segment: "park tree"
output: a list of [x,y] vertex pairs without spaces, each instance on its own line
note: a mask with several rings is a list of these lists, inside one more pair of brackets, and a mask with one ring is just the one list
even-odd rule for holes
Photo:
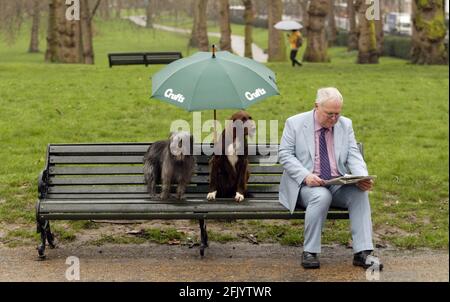
[[194,0],[193,3],[193,28],[191,33],[190,46],[199,48],[199,50],[204,51],[209,51],[209,44],[207,32],[207,0]]
[[377,42],[376,33],[375,20],[371,18],[367,18],[367,14],[369,7],[365,0],[355,0],[355,9],[357,13],[358,19],[358,54],[357,63],[362,64],[374,64],[378,63],[379,55],[377,48]]
[[308,9],[307,39],[307,46],[303,58],[304,61],[311,62],[328,62],[329,58],[327,52],[328,43],[326,38],[325,25],[326,18],[328,14],[329,8],[329,0],[311,0]]
[[245,7],[244,12],[245,34],[245,45],[244,56],[249,58],[253,58],[252,49],[253,38],[252,37],[252,33],[254,17],[253,5],[252,0],[242,0],[244,7]]
[[328,45],[331,46],[335,45],[337,38],[338,31],[336,26],[335,13],[335,0],[329,0],[329,7],[328,20],[327,33]]
[[121,16],[121,11],[123,7],[123,0],[115,0],[115,18],[120,18]]
[[23,0],[14,1],[4,0],[0,0],[0,30],[2,34],[4,41],[8,44],[14,43],[18,33],[23,23],[24,19],[25,6]]
[[231,42],[231,28],[230,23],[229,0],[219,0],[219,17],[220,33],[221,33],[219,45],[221,50],[232,51]]
[[153,9],[152,5],[153,1],[151,0],[146,0],[146,28],[153,28],[153,17],[152,19],[153,13]]
[[412,0],[413,13],[412,18],[413,28],[412,43],[411,58],[411,62],[415,64],[448,64],[448,52],[444,45],[444,41],[446,33],[446,27],[444,22],[445,18],[444,11],[444,1],[440,0]]
[[348,51],[357,50],[358,48],[358,29],[356,23],[356,15],[355,8],[354,4],[355,0],[347,0],[347,11],[349,24],[348,43],[347,47]]
[[268,0],[268,33],[269,37],[268,42],[268,60],[272,62],[275,61],[286,61],[286,49],[284,37],[282,32],[274,28],[274,25],[278,22],[282,20],[283,6],[282,0]]
[[308,13],[308,8],[310,1],[311,0],[296,0],[299,2],[301,9],[302,23],[305,29],[307,28],[309,16]]
[[383,55],[384,49],[384,41],[383,20],[383,9],[384,9],[382,0],[379,0],[379,18],[374,19],[375,24],[375,28],[377,45],[377,51],[380,58]]
[[65,0],[51,0],[49,4],[48,29],[47,36],[47,49],[45,57],[46,61],[50,62],[94,64],[93,36],[92,31],[92,19],[101,1],[99,0],[90,3],[95,5],[92,8],[89,4],[89,0],[79,0],[79,20],[75,19],[77,7],[73,5],[74,19],[69,21],[66,14],[70,7],[65,4]]
[[41,6],[40,8],[41,1],[39,0],[32,0],[31,3],[31,14],[32,18],[31,35],[29,48],[28,52],[31,53],[38,53],[39,51],[39,32],[40,22]]

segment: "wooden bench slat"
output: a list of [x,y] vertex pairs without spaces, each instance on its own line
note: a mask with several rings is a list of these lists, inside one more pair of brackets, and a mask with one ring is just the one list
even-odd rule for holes
[[120,164],[143,164],[143,156],[129,155],[131,156],[50,156],[50,164],[113,164],[111,163]]
[[124,201],[121,203],[99,203],[92,199],[91,201],[86,203],[74,202],[70,202],[56,203],[48,202],[40,204],[40,211],[45,212],[62,213],[66,212],[81,213],[95,213],[102,212],[117,213],[162,212],[212,212],[229,211],[233,212],[284,211],[289,211],[277,202],[244,202],[238,203],[233,201],[226,203],[215,202],[189,203],[153,203],[147,202],[135,203],[131,203]]
[[[145,184],[144,177],[143,175],[141,176],[108,176],[86,177],[54,177],[50,178],[49,183],[51,185],[90,185],[103,184],[107,185],[122,184]],[[251,175],[249,179],[249,184],[254,184],[258,183],[263,184],[279,184],[281,177],[280,175],[272,176],[274,175]],[[209,184],[209,175],[194,175],[191,180],[191,184]]]
[[[135,153],[144,154],[147,150],[151,144],[141,143],[140,144],[124,145],[125,144],[91,145],[87,144],[75,145],[50,145],[49,150],[50,154],[65,154],[63,153],[76,154],[81,153],[85,155],[91,153],[98,154],[105,153],[105,155],[109,154],[122,153]],[[261,154],[267,154],[270,152],[275,152],[279,149],[277,145],[250,145],[249,149],[256,153],[259,150]],[[202,154],[202,148],[200,144],[195,144],[195,154]]]
[[146,152],[150,145],[151,144],[127,145],[122,145],[77,145],[75,146],[71,145],[65,146],[67,145],[51,145],[49,148],[50,154],[59,153],[57,154],[68,153],[81,153],[85,154],[94,153],[138,153],[142,154]]
[[[45,201],[57,199],[61,200],[64,199],[74,199],[78,200],[89,199],[106,199],[110,200],[121,199],[149,199],[149,193],[117,193],[113,194],[101,193],[95,193],[91,194],[87,193],[81,194],[77,193],[71,194],[64,194],[52,193],[47,195]],[[278,200],[278,193],[260,193],[254,192],[252,193],[255,198],[266,199],[271,199]],[[186,193],[186,199],[195,198],[206,198],[206,192],[202,193]]]
[[[143,164],[143,155],[112,155],[110,156],[104,155],[94,156],[96,155],[84,156],[76,156],[72,155],[68,156],[54,155],[50,157],[49,162],[52,164],[118,164]],[[247,157],[251,163],[258,163],[262,161],[265,163],[277,163],[277,157],[251,155]],[[210,158],[209,156],[196,156],[196,163],[208,163]]]
[[[172,220],[175,219],[253,219],[305,219],[305,211],[296,211],[292,214],[287,211],[282,212],[260,212],[256,213],[242,212],[222,212],[200,213],[45,213],[39,214],[40,219],[55,220],[83,220],[96,219],[119,220],[139,220],[162,219]],[[341,212],[328,212],[327,217],[329,219],[348,219],[349,215],[348,212],[343,211]]]
[[[111,166],[107,167],[71,166],[50,166],[49,169],[50,175],[110,175],[143,174],[143,166]],[[250,170],[252,174],[280,174],[284,171],[281,165],[265,166],[255,166],[250,165]],[[195,167],[194,173],[201,174],[209,174],[209,166],[207,165],[200,164]]]
[[[140,193],[147,193],[146,186],[142,185],[124,186],[115,185],[111,186],[85,186],[81,185],[79,186],[50,186],[48,189],[48,193],[52,194],[53,193],[72,193],[70,194],[77,193]],[[279,185],[267,185],[263,186],[253,185],[249,185],[247,189],[251,192],[256,192],[260,193],[264,192],[277,193],[279,189]],[[186,188],[186,192],[192,192],[197,193],[202,192],[207,193],[209,190],[207,185],[201,185],[197,186],[189,186]]]

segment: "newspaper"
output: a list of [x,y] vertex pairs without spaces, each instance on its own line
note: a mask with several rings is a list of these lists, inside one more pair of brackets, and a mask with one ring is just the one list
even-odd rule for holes
[[344,174],[346,175],[328,180],[325,180],[325,185],[342,185],[353,184],[358,182],[362,180],[373,180],[377,177],[375,175],[365,176],[357,176],[348,174]]

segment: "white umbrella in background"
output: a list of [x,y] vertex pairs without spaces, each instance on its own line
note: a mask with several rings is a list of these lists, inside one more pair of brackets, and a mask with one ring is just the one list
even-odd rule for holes
[[277,22],[274,26],[275,29],[282,30],[298,30],[304,27],[299,23],[295,21],[291,20],[284,20],[286,21],[281,21]]

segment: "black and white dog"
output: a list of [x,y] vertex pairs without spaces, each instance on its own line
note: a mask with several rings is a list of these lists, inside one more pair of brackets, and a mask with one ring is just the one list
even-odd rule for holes
[[171,134],[168,140],[157,141],[150,146],[144,156],[144,176],[147,187],[151,197],[156,196],[156,184],[162,183],[162,186],[160,198],[165,200],[170,198],[170,190],[172,182],[178,184],[176,198],[180,200],[184,198],[184,194],[187,186],[190,182],[195,164],[195,160],[193,154],[193,136],[186,132],[176,132]]

